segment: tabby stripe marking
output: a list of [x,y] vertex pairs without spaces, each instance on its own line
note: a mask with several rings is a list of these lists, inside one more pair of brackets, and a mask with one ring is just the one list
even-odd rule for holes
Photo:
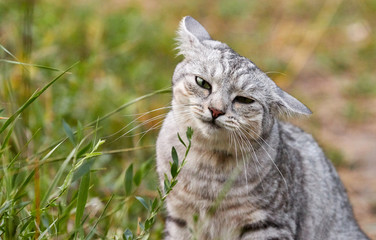
[[171,217],[172,216],[167,216],[166,219],[166,221],[172,222],[176,224],[178,226],[182,228],[186,227],[187,224],[185,220],[177,218]]
[[261,221],[244,225],[241,230],[241,233],[240,238],[242,237],[249,232],[253,232],[261,230],[264,230],[271,227],[272,228],[280,229],[282,227],[281,225],[268,219],[264,221]]

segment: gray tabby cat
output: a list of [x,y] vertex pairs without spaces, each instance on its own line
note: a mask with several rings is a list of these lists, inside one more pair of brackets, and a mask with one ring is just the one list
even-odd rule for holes
[[164,173],[170,176],[171,147],[175,146],[181,160],[185,152],[185,147],[178,141],[177,133],[183,136],[188,126],[192,127],[194,131],[191,148],[186,163],[178,177],[178,182],[167,198],[166,239],[182,240],[189,239],[221,239],[225,240],[238,239],[257,239],[268,240],[285,239],[322,240],[331,239],[350,240],[368,239],[356,223],[346,192],[335,170],[311,135],[294,126],[280,121],[278,117],[289,115],[310,115],[311,111],[296,99],[282,90],[248,59],[239,55],[225,44],[212,39],[206,30],[195,20],[189,16],[182,19],[178,33],[179,49],[185,59],[176,66],[172,82],[173,88],[172,111],[167,115],[157,141],[157,170],[163,186]]

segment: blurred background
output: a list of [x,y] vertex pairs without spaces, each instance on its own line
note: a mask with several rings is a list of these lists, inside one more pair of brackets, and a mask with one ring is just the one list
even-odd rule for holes
[[[90,188],[85,212],[88,220],[84,223],[89,227],[103,211],[110,196],[114,196],[97,228],[97,238],[114,238],[121,235],[127,227],[137,232],[137,221],[146,214],[141,205],[131,197],[125,198],[123,182],[126,170],[132,163],[142,176],[134,194],[152,198],[156,196],[157,178],[155,172],[154,145],[165,109],[156,110],[169,105],[171,94],[158,94],[123,108],[120,106],[149,93],[169,87],[174,68],[181,58],[176,56],[175,33],[182,16],[190,15],[202,23],[214,39],[224,42],[242,55],[251,59],[280,86],[308,106],[313,112],[312,117],[290,120],[313,134],[337,168],[350,196],[356,216],[363,230],[376,240],[376,78],[376,33],[374,28],[376,21],[376,0],[258,1],[240,0],[228,1],[222,0],[192,1],[78,0],[55,1],[43,0],[0,0],[0,125],[20,107],[31,95],[60,73],[42,66],[63,70],[75,63],[80,62],[60,79],[23,112],[14,127],[5,155],[1,156],[4,166],[17,155],[18,166],[8,172],[15,182],[25,179],[37,160],[43,158],[54,143],[83,127],[83,134],[93,141],[100,138],[107,140],[100,149],[105,153],[96,158],[91,169]],[[39,225],[41,231],[48,228],[63,208],[68,206],[72,197],[69,192],[56,202],[60,205],[41,209],[41,213],[35,213],[35,182],[30,182],[21,198],[25,203],[23,209],[35,217],[35,225]],[[75,140],[65,142],[47,159],[47,163],[40,164],[38,185],[42,196],[49,188],[64,159],[74,147]],[[54,235],[66,237],[72,228],[70,219],[74,219],[74,212],[69,212]],[[151,239],[161,239],[163,226],[163,216],[159,216]],[[32,222],[25,226],[33,235],[36,230]],[[102,121],[94,122],[112,111],[118,111]],[[77,192],[78,183],[71,183],[70,192]],[[21,236],[24,229],[12,229]],[[0,178],[4,180],[7,173],[1,171]],[[4,194],[8,185],[4,183],[1,188]],[[21,214],[17,220],[13,224],[23,222]],[[0,197],[3,207],[7,199]],[[34,65],[19,65],[20,62]]]

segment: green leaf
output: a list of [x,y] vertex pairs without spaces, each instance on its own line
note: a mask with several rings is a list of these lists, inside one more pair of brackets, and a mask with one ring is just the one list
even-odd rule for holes
[[131,230],[127,229],[126,229],[123,234],[123,239],[128,240],[133,240],[134,236]]
[[17,199],[22,192],[26,187],[27,185],[31,180],[35,173],[35,168],[23,182],[20,187],[19,186],[13,198],[16,199]]
[[152,211],[156,210],[159,205],[159,199],[157,198],[155,198],[152,204],[152,206],[151,211]]
[[143,198],[138,196],[135,196],[136,199],[148,210],[149,210],[149,206]]
[[166,174],[164,176],[164,190],[166,194],[169,190],[170,188],[170,182]]
[[0,216],[6,211],[8,210],[12,203],[12,201],[8,201],[4,202],[0,209]]
[[77,203],[76,212],[75,224],[75,228],[78,229],[81,227],[81,219],[83,215],[87,200],[89,187],[90,181],[90,172],[87,172],[82,178],[79,188]]
[[163,196],[162,191],[161,192],[160,188],[157,188],[157,191],[160,199],[161,198],[162,200]]
[[[21,226],[19,229],[19,232],[22,233],[24,232],[27,227],[28,227],[30,223],[35,220],[33,217],[29,217]],[[35,234],[34,232],[33,235]]]
[[89,172],[94,162],[94,159],[90,159],[85,161],[84,162],[74,173],[72,179],[72,183],[80,178]]
[[170,169],[171,175],[174,179],[177,175],[178,173],[178,166],[174,161],[171,165],[171,171]]
[[83,156],[83,155],[87,153],[92,145],[90,142],[86,145],[80,150],[78,152],[76,155],[77,158],[79,158]]
[[187,138],[190,142],[191,141],[193,133],[193,129],[190,127],[188,127],[186,133]]
[[186,144],[184,142],[181,137],[179,133],[177,134],[178,136],[178,138],[181,143],[187,148]]
[[141,182],[143,175],[142,169],[138,169],[135,174],[133,180],[136,186],[138,186],[142,183]]
[[31,203],[33,201],[24,201],[26,202],[22,202],[14,206],[13,209],[17,209],[19,211]]
[[85,159],[91,158],[102,155],[104,153],[100,152],[93,152],[85,154],[85,158],[84,156]]
[[79,121],[78,120],[76,134],[76,139],[77,137],[78,141],[81,141],[84,135],[84,129],[82,123]]
[[177,184],[178,180],[173,180],[170,185],[170,188],[172,188]]
[[140,169],[137,170],[133,178],[133,180],[136,186],[138,186],[140,185],[142,180],[150,170],[153,165],[153,159],[149,159],[149,160],[142,164],[140,168]]
[[124,183],[126,196],[129,196],[131,193],[132,189],[133,173],[133,162],[127,169],[125,174]]
[[145,221],[145,229],[148,230],[150,229],[153,224],[155,219],[154,218],[154,217],[150,218]]
[[172,147],[171,154],[174,164],[178,165],[179,163],[178,157],[175,147]]
[[66,133],[68,137],[72,144],[76,145],[76,140],[73,132],[69,124],[64,120],[63,121],[63,126]]
[[193,217],[193,222],[196,223],[198,222],[199,218],[198,214],[194,214]]
[[150,238],[150,233],[148,232],[149,233],[145,233],[141,239],[142,240],[149,240],[150,239],[149,236]]
[[170,169],[172,177],[175,178],[177,176],[178,166],[179,162],[177,153],[175,148],[173,147],[172,146],[171,154],[173,161],[173,163],[171,165],[171,171]]

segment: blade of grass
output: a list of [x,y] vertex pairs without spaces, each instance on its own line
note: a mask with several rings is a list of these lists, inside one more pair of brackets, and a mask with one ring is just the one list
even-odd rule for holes
[[[98,122],[102,121],[117,113],[131,105],[136,103],[147,98],[160,94],[168,93],[172,92],[170,88],[166,89],[158,90],[157,91],[150,93],[135,99],[122,105],[116,109],[110,112],[98,119],[88,123],[84,126],[87,127],[94,126]],[[68,139],[68,137],[65,137],[57,141],[46,147],[37,153],[37,155],[41,154],[47,151],[55,146],[60,142],[64,140]],[[76,131],[73,133],[75,134],[78,132]]]
[[30,98],[5,122],[0,129],[0,135],[22,112],[31,104],[45,91],[60,78],[71,69],[76,65],[78,64],[78,62],[74,64],[67,69],[52,80],[41,89],[41,90],[34,92]]
[[22,192],[30,181],[34,175],[35,173],[35,168],[29,175],[17,189],[17,190],[14,195],[13,199],[17,199],[18,197]]
[[39,236],[40,222],[41,218],[40,213],[40,175],[39,164],[39,160],[37,157],[36,162],[34,180],[35,206],[35,223],[38,227],[36,229],[35,234],[35,238],[36,240]]
[[108,207],[114,196],[115,195],[111,195],[110,199],[109,200],[106,204],[100,216],[95,223],[91,229],[89,233],[86,237],[85,240],[91,239],[94,234],[94,231],[99,222],[102,218]]
[[[49,202],[47,206],[51,205],[54,202],[61,196],[66,192],[70,185],[75,172],[79,169],[81,165],[87,161],[87,160],[100,155],[102,154],[99,152],[94,152],[106,141],[100,140],[99,139],[93,150],[89,153],[85,155],[86,156],[76,163],[74,165],[69,171],[66,175],[63,183],[59,188],[59,192],[57,196],[53,198],[51,202]],[[75,153],[79,147],[80,146],[76,146],[71,153]]]
[[15,59],[18,60],[16,56],[15,56],[9,51],[1,44],[0,43],[0,48],[5,52],[11,56]]
[[[75,229],[77,230],[81,228],[81,220],[83,215],[87,200],[89,188],[90,180],[90,172],[88,172],[82,177],[81,182],[79,188],[77,203],[76,212],[75,225]],[[76,233],[76,237],[77,235],[80,231],[77,231]]]
[[[3,62],[11,64],[26,66],[34,67],[42,69],[44,69],[53,71],[64,72],[64,71],[51,67],[42,65],[34,64],[25,63],[17,61],[15,61],[4,59],[0,59],[0,62]],[[67,74],[71,74],[70,72],[66,72]]]
[[26,143],[22,148],[11,161],[6,168],[8,168],[9,169],[14,163],[18,158],[19,157],[21,153],[23,153],[29,144],[34,138],[36,136],[40,129],[38,129]]
[[[2,45],[0,43],[0,48],[14,59],[17,61],[19,61],[19,59],[8,50]],[[22,66],[26,71],[30,71],[23,65]]]
[[144,95],[133,100],[122,105],[116,109],[110,112],[98,119],[87,124],[86,126],[92,126],[106,119],[116,113],[133,104],[138,102],[142,100],[158,94],[170,93],[171,91],[171,89],[169,87],[168,89],[164,89],[155,91],[151,93]]
[[38,240],[39,240],[43,239],[45,235],[49,232],[51,228],[58,220],[58,218],[54,220],[39,237]]
[[73,157],[76,151],[76,148],[74,148],[67,157],[59,169],[54,179],[53,179],[52,183],[46,192],[41,202],[41,206],[44,207],[52,191],[57,185],[62,176],[65,169],[70,161]]
[[14,124],[12,124],[11,128],[4,139],[4,141],[1,146],[0,148],[1,150],[5,149],[5,148],[8,144],[10,138],[12,134],[14,128]]
[[126,196],[128,196],[130,195],[132,190],[133,176],[133,163],[127,168],[124,179],[125,192]]
[[69,139],[73,145],[76,145],[76,140],[72,129],[68,123],[64,120],[62,121],[63,123],[63,127]]

